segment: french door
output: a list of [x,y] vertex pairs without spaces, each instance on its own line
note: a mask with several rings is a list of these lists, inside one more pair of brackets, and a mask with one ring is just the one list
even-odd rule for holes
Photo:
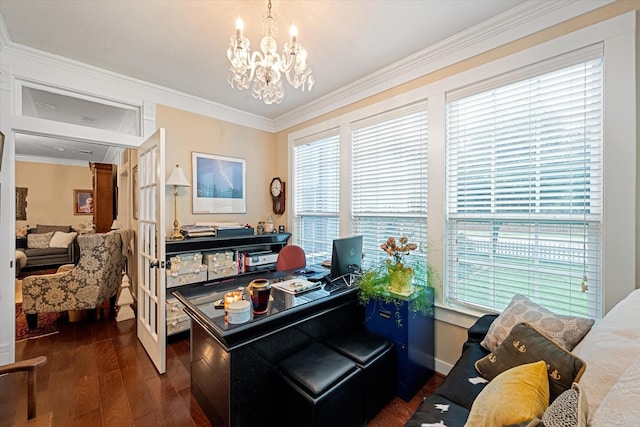
[[165,197],[165,129],[161,128],[145,141],[139,149],[138,173],[139,190],[134,190],[139,192],[138,243],[138,267],[137,336],[160,374],[166,372],[166,315],[165,308],[166,294],[164,217]]

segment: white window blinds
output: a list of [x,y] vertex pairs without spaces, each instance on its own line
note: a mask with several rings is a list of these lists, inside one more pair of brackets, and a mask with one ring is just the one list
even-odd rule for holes
[[318,263],[331,258],[332,243],[334,239],[339,237],[339,181],[340,153],[339,137],[338,132],[300,143],[294,147],[294,186],[295,192],[294,219],[296,243],[304,249],[309,264]]
[[554,59],[447,95],[447,195],[446,292],[448,301],[502,311],[515,293],[521,293],[555,312],[601,318],[602,154],[602,47],[595,46]]
[[352,192],[353,234],[363,235],[364,267],[373,267],[388,256],[379,247],[391,236],[398,238],[405,235],[420,248],[408,258],[426,263],[427,238],[427,102],[421,103],[387,113],[356,123],[352,127]]

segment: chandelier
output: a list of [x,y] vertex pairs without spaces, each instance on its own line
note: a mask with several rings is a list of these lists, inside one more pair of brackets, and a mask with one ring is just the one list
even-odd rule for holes
[[291,28],[289,43],[285,43],[281,55],[277,51],[277,44],[274,38],[277,34],[275,20],[271,14],[271,1],[269,0],[267,8],[267,13],[264,19],[264,36],[261,41],[260,46],[261,51],[250,52],[250,40],[243,36],[243,22],[239,17],[236,22],[236,34],[231,36],[227,54],[229,60],[231,64],[229,71],[228,81],[232,87],[237,86],[239,90],[248,89],[251,84],[252,96],[257,99],[262,99],[266,104],[281,103],[284,97],[284,89],[281,77],[283,73],[290,85],[296,89],[300,87],[305,91],[305,84],[310,91],[314,83],[311,69],[306,62],[307,53],[303,46],[297,41],[297,30],[294,24]]

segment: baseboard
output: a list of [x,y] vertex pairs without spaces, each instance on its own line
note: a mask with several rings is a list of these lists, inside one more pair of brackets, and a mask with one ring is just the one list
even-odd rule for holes
[[453,366],[453,365],[450,364],[439,359],[435,358],[434,360],[435,370],[436,372],[445,376],[449,373]]

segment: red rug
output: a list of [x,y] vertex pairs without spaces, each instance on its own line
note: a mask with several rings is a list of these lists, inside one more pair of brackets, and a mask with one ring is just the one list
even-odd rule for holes
[[16,303],[16,315],[15,319],[16,329],[16,341],[21,341],[27,339],[31,339],[53,334],[58,333],[60,324],[62,319],[66,314],[66,312],[60,313],[40,313],[38,316],[38,325],[36,329],[29,330],[27,323],[26,316],[22,309],[22,303]]

